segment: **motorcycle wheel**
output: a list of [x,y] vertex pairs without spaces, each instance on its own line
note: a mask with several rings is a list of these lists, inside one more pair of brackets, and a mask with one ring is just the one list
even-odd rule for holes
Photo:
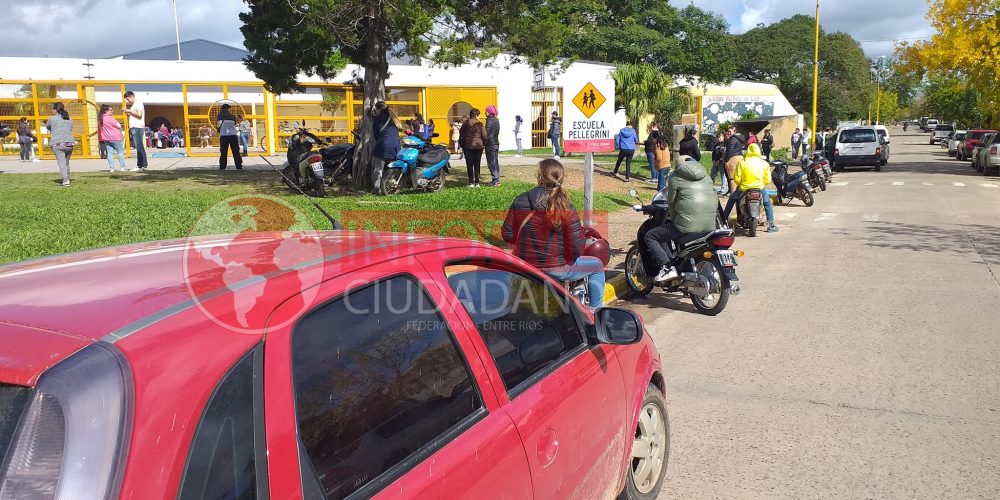
[[698,274],[708,279],[710,287],[714,286],[718,289],[714,294],[711,290],[707,295],[700,297],[690,294],[693,304],[699,313],[711,316],[715,316],[722,312],[727,304],[730,292],[727,280],[725,279],[721,268],[713,260],[702,260],[696,264],[695,271]]
[[654,284],[652,277],[647,276],[642,258],[639,249],[638,245],[633,245],[628,251],[625,262],[625,274],[627,286],[632,293],[639,297],[643,297],[647,295],[652,291]]
[[383,174],[381,183],[380,190],[383,195],[398,194],[400,191],[403,178],[403,174],[402,169],[396,168],[390,168]]
[[316,177],[312,177],[310,182],[313,196],[322,198],[326,196],[325,184],[322,179],[317,179]]
[[297,186],[294,185],[295,179],[295,173],[292,165],[285,164],[287,165],[282,169],[282,180],[285,184],[287,186],[294,191],[298,192]]
[[817,176],[818,180],[818,184],[821,191],[826,191],[827,187],[826,180],[821,176]]
[[747,232],[749,237],[755,237],[757,230],[759,222],[757,218],[750,217],[748,221],[747,227],[745,228]]
[[797,190],[799,196],[804,203],[806,207],[811,207],[814,203],[814,198],[811,192],[810,192],[801,186],[800,185]]

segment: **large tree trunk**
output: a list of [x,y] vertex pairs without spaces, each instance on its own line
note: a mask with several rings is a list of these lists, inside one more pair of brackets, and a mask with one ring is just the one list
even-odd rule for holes
[[373,188],[372,170],[374,165],[371,158],[374,145],[374,139],[372,123],[373,118],[371,111],[375,103],[381,100],[385,100],[385,81],[388,73],[387,54],[385,31],[380,15],[374,15],[366,35],[366,46],[367,52],[364,64],[363,97],[363,107],[364,113],[359,123],[360,133],[360,143],[354,154],[353,175],[355,186],[359,189],[369,190]]

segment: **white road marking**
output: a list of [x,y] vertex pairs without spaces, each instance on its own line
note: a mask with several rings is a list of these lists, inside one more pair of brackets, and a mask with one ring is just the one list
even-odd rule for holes
[[982,187],[987,188],[995,188],[1000,187],[999,185],[989,183],[988,183],[981,184]]
[[926,182],[921,183],[925,186],[932,186],[935,184],[927,182]]
[[892,182],[892,185],[895,186],[903,186],[904,184],[904,182],[898,181],[894,182]]
[[844,186],[848,185],[848,182],[835,182],[828,185],[833,186]]
[[798,216],[799,212],[784,211],[779,215],[779,219],[784,220],[789,220],[793,219]]
[[956,187],[965,187],[965,184],[960,182],[952,182],[952,185]]
[[879,214],[865,214],[863,219],[867,222],[878,222],[880,217]]
[[813,222],[817,222],[828,221],[835,219],[839,215],[838,213],[823,212],[819,216],[815,218]]

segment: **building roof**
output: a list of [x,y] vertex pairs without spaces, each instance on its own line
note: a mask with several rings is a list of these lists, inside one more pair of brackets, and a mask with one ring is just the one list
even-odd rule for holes
[[[189,61],[241,61],[250,54],[243,49],[200,38],[181,42],[181,59]],[[110,57],[128,60],[177,60],[177,48],[175,43]]]

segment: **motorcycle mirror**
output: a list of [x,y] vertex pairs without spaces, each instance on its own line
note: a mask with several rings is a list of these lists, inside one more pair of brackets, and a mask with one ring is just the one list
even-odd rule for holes
[[638,195],[637,191],[633,188],[629,190],[629,195],[634,198],[638,199]]

